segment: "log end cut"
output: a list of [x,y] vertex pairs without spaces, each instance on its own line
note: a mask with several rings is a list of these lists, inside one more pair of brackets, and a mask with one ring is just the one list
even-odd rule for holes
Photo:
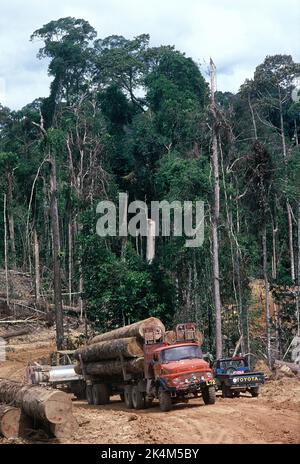
[[5,438],[10,439],[18,438],[21,433],[20,427],[21,421],[21,411],[20,409],[7,406],[8,407],[0,407],[0,432]]

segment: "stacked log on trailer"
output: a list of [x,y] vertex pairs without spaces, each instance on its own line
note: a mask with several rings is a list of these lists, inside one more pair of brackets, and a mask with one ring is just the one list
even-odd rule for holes
[[[7,427],[6,428],[7,421],[12,423],[13,435],[17,432],[20,437],[24,431],[24,418],[30,419],[33,427],[37,426],[41,426],[52,431],[56,437],[56,428],[58,431],[59,439],[62,435],[64,427],[68,431],[70,422],[74,423],[74,418],[72,412],[72,403],[71,399],[66,393],[56,390],[48,389],[37,386],[29,385],[24,385],[18,382],[4,379],[0,379],[0,402],[7,405],[0,409],[3,413],[4,427],[1,422],[0,428],[3,435],[6,433]],[[9,405],[13,409],[8,409]]]
[[86,347],[79,349],[75,352],[75,358],[79,361],[75,369],[77,374],[83,374],[82,369],[82,362],[84,366],[85,374],[93,376],[100,376],[106,378],[122,375],[124,367],[127,373],[134,374],[142,373],[144,368],[143,346],[145,331],[152,330],[157,341],[161,339],[165,333],[165,327],[159,319],[152,317],[151,318],[98,335],[93,338]]

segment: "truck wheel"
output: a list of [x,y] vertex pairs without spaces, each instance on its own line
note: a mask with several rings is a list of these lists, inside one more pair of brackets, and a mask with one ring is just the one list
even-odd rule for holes
[[132,397],[132,402],[134,409],[143,409],[145,405],[145,401],[144,394],[140,391],[139,391],[137,386],[135,384],[132,388],[132,393],[131,391]]
[[125,400],[125,395],[123,391],[121,394],[120,392],[120,399],[123,403]]
[[259,387],[254,387],[250,389],[250,390],[252,397],[258,397],[259,395]]
[[132,409],[133,408],[132,397],[132,386],[130,385],[126,385],[124,391],[124,399],[125,405],[128,409]]
[[160,407],[161,411],[166,412],[170,411],[172,408],[172,401],[171,397],[169,393],[164,391],[162,391],[159,393],[159,397]]
[[210,404],[214,404],[215,402],[216,395],[216,391],[214,386],[209,386],[211,387],[207,387],[202,390],[202,394],[203,400],[205,404],[206,405]]
[[222,389],[222,397],[225,398],[233,398],[233,393],[228,386],[226,386],[223,382]]
[[86,398],[89,405],[93,405],[94,404],[93,401],[92,389],[92,385],[87,385],[86,388]]
[[80,382],[73,385],[71,383],[71,389],[72,393],[76,396],[77,400],[81,400],[86,398],[86,390],[84,382]]
[[108,385],[104,384],[94,384],[93,387],[93,404],[96,405],[103,405],[109,403],[109,398],[110,398]]

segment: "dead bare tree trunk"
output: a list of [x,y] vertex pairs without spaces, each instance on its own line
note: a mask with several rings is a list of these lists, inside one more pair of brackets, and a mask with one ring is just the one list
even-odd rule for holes
[[293,237],[293,231],[292,216],[291,207],[289,202],[287,198],[286,203],[288,218],[288,225],[289,245],[289,249],[291,268],[291,278],[294,283],[295,281],[295,260],[294,256]]
[[[286,192],[286,204],[288,220],[288,227],[289,245],[289,249],[291,268],[291,276],[292,282],[295,282],[295,263],[293,243],[293,232],[292,215],[290,203]],[[287,151],[285,135],[283,115],[282,100],[280,87],[278,86],[279,105],[280,125],[280,132],[282,143],[282,147],[284,162],[286,166],[287,163]],[[287,187],[288,181],[287,171],[285,174],[285,182]]]
[[59,220],[57,200],[57,186],[56,163],[54,155],[49,159],[50,167],[50,185],[51,199],[50,204],[53,245],[53,262],[54,296],[56,327],[56,341],[57,349],[59,350],[63,349],[64,341],[63,312],[62,302],[61,281],[60,251],[60,241]]
[[3,214],[4,224],[4,255],[5,267],[6,287],[6,294],[7,306],[9,309],[9,302],[10,304],[9,297],[9,284],[8,263],[8,250],[7,229],[7,197],[5,193],[4,196],[4,210]]
[[73,252],[73,228],[71,214],[70,215],[68,223],[68,284],[69,300],[69,304],[72,305],[72,272]]
[[40,299],[41,296],[40,291],[40,259],[39,242],[36,230],[36,228],[34,228],[33,233],[33,244],[34,252],[35,272],[35,286],[36,302],[38,303]]
[[14,218],[13,209],[13,174],[9,173],[7,177],[7,196],[8,216],[9,234],[10,240],[11,254],[12,266],[15,270],[16,266],[16,257],[15,236]]
[[219,358],[222,356],[222,332],[221,309],[220,283],[219,268],[219,253],[218,230],[220,207],[220,196],[219,173],[218,147],[217,136],[217,120],[215,99],[216,85],[216,67],[212,60],[210,60],[211,95],[211,110],[213,117],[212,137],[211,162],[213,172],[214,186],[214,204],[212,216],[212,244],[213,278],[213,292],[215,309],[216,329],[216,357]]
[[255,140],[257,140],[258,139],[257,128],[253,106],[252,106],[250,94],[248,94],[248,102],[251,114],[252,121],[254,134]]
[[298,201],[297,226],[297,230],[298,236],[297,244],[298,252],[297,273],[297,280],[296,301],[296,310],[297,330],[297,335],[300,336],[300,307],[299,309],[300,303],[299,304],[300,296],[300,198]]
[[270,318],[269,295],[269,286],[267,266],[267,244],[266,229],[266,225],[264,224],[262,235],[263,257],[263,270],[265,286],[265,306],[266,328],[267,350],[267,354],[268,364],[271,368],[271,349],[270,326]]

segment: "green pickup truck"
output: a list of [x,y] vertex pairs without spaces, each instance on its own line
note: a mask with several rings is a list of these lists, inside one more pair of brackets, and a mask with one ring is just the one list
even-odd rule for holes
[[214,362],[213,367],[213,371],[217,389],[222,391],[222,396],[225,398],[239,397],[241,392],[249,392],[254,397],[258,397],[260,385],[264,384],[265,380],[263,372],[256,372],[250,371],[248,363],[245,357],[240,357],[228,358],[223,358]]

